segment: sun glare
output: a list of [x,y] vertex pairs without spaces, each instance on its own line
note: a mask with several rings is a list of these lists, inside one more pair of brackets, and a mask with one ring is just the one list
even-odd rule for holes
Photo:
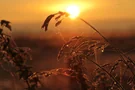
[[66,10],[67,14],[68,12],[70,16],[70,18],[75,18],[79,15],[80,11],[78,6],[74,5],[70,5],[72,6],[68,6]]

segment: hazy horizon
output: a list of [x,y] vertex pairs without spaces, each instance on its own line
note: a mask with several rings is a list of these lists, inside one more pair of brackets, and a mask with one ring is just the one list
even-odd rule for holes
[[[41,29],[40,29],[43,22],[46,17],[50,14],[55,13],[60,10],[65,10],[65,9],[68,5],[75,4],[79,6],[81,11],[80,16],[90,23],[98,29],[102,31],[102,30],[106,30],[106,31],[111,33],[111,29],[114,33],[115,31],[124,32],[129,32],[130,30],[135,28],[135,13],[134,8],[135,10],[135,4],[134,6],[135,1],[133,0],[118,0],[114,1],[102,0],[73,0],[75,1],[71,0],[55,0],[52,2],[53,1],[43,0],[37,0],[39,1],[33,0],[28,0],[30,1],[24,0],[1,0],[0,7],[1,8],[0,13],[0,19],[4,19],[8,20],[12,22],[13,33],[19,33],[17,34],[24,32],[35,33],[40,32]],[[69,19],[65,19],[61,25],[59,26],[60,30],[64,30],[66,32],[73,31],[73,33],[77,31],[77,30],[82,32],[82,30],[86,30],[86,32],[88,31],[89,27],[82,22],[78,20],[72,20],[68,18]],[[52,20],[52,22],[49,27],[50,31],[49,29],[50,32],[55,30],[57,28],[54,28],[54,20]]]

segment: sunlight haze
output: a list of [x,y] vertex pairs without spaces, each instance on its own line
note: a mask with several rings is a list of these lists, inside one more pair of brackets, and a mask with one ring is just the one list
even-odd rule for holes
[[[14,29],[19,29],[20,31],[24,31],[20,29],[23,29],[25,26],[26,28],[31,30],[31,33],[34,29],[35,30],[39,31],[42,24],[45,18],[49,15],[57,12],[61,10],[62,11],[66,10],[66,8],[70,5],[75,4],[79,6],[80,10],[80,15],[78,15],[94,25],[96,27],[100,29],[123,29],[134,28],[135,24],[135,0],[52,0],[54,1],[50,0],[1,0],[0,3],[0,9],[1,7],[0,14],[0,19],[5,19],[11,21]],[[68,29],[70,29],[73,27],[77,29],[86,29],[89,27],[83,27],[84,24],[81,22],[77,20],[71,21],[73,20],[66,19],[65,21],[60,28],[65,30],[65,25],[69,22]],[[73,22],[75,22],[75,23],[71,25],[69,24]]]

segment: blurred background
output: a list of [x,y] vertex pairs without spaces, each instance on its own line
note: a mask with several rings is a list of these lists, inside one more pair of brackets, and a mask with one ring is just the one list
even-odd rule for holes
[[[91,24],[99,30],[112,44],[126,52],[127,52],[131,50],[133,51],[129,53],[129,56],[134,59],[135,58],[134,54],[135,42],[135,0],[114,0],[110,1],[106,0],[55,0],[51,1],[47,0],[1,0],[0,3],[0,19],[3,19],[11,21],[11,23],[13,31],[12,32],[8,31],[5,27],[4,32],[12,36],[15,40],[18,46],[21,47],[27,47],[31,48],[31,52],[33,59],[33,61],[29,61],[29,64],[33,67],[33,71],[42,71],[64,66],[64,64],[60,63],[56,60],[58,52],[63,44],[74,36],[82,35],[88,37],[92,37],[90,38],[102,40],[102,38],[88,26],[84,23],[78,19],[75,19],[65,18],[61,25],[56,28],[54,25],[55,25],[56,21],[53,19],[50,23],[48,31],[45,32],[41,27],[46,17],[51,14],[55,13],[59,11],[65,11],[65,8],[70,5],[74,4],[79,6],[81,12],[79,16]],[[19,90],[24,86],[21,83],[24,81],[18,81],[16,78],[15,83],[12,77],[6,72],[4,70],[0,69],[0,90],[16,90],[14,89]],[[100,54],[100,59],[99,61],[101,64],[107,62],[107,63],[112,61],[118,59],[118,55],[113,51],[112,52],[110,48],[106,48],[104,54],[103,52],[101,56]],[[61,82],[65,82],[67,85],[67,82],[60,80],[61,81],[59,85],[55,85],[59,87],[61,84]],[[87,64],[88,68],[92,68],[88,66],[91,64]],[[70,90],[68,89],[60,89],[63,90]],[[55,80],[59,80],[58,78]]]

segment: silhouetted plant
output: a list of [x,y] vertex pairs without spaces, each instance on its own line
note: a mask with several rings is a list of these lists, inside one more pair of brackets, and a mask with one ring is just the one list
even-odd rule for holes
[[[36,90],[37,87],[38,89],[38,83],[40,83],[40,81],[39,77],[42,76],[49,77],[51,75],[61,74],[66,76],[70,76],[70,73],[68,73],[73,71],[67,68],[60,68],[48,71],[38,72],[34,72],[32,71],[32,67],[27,65],[26,64],[27,61],[32,59],[32,58],[29,52],[30,50],[30,48],[24,47],[17,47],[17,46],[14,41],[12,41],[11,37],[1,32],[0,35],[0,46],[1,46],[0,50],[0,54],[1,58],[0,56],[1,61],[5,62],[10,64],[16,68],[16,72],[15,72],[19,77],[19,79],[23,80],[27,83],[28,87],[28,88],[25,89],[30,90]],[[10,22],[3,22],[3,20],[1,25],[5,24],[4,23],[8,24]],[[2,28],[1,30],[3,30]],[[4,67],[3,68],[4,70]]]
[[[4,27],[8,28],[10,31],[12,30],[11,27],[10,23],[9,25],[10,22],[6,20],[1,20],[1,26]],[[1,28],[1,30],[2,30],[2,29]]]
[[[45,71],[37,72],[32,71],[32,67],[28,65],[26,65],[26,63],[27,61],[32,59],[32,58],[29,52],[30,50],[30,48],[24,47],[18,47],[14,41],[12,41],[11,37],[3,33],[1,33],[0,36],[0,41],[1,39],[0,43],[1,47],[0,51],[1,61],[3,61],[10,64],[14,67],[16,68],[16,72],[15,72],[19,77],[19,79],[24,80],[26,83],[28,87],[25,89],[30,90],[36,90],[38,88],[38,84],[40,84],[40,78],[41,76],[48,77],[52,75],[62,75],[67,76],[71,78],[74,78],[84,80],[82,79],[86,80],[83,74],[82,73],[83,77],[84,78],[79,78],[80,76],[80,74],[77,74],[73,69],[69,68],[61,68],[53,69],[49,71]],[[75,77],[78,76],[78,78]],[[4,67],[3,68],[4,70]]]
[[[68,13],[59,11],[58,13],[52,14],[47,17],[44,22],[41,28],[45,28],[45,31],[49,30],[48,29],[48,25],[50,21],[54,16],[56,21],[57,21],[55,25],[56,26],[58,26],[62,21],[61,17],[66,17],[70,15]],[[56,16],[56,17],[55,18],[55,16]],[[59,21],[59,19],[60,19],[60,20]]]
[[[58,68],[47,71],[33,72],[32,67],[26,64],[27,61],[32,59],[30,52],[30,48],[24,47],[18,47],[11,37],[3,33],[3,27],[5,27],[11,30],[11,26],[9,24],[10,22],[5,20],[1,20],[1,24],[2,28],[0,30],[0,56],[1,62],[5,62],[11,64],[16,70],[15,74],[18,75],[19,79],[24,80],[27,85],[27,86],[26,90],[35,90],[39,87],[39,83],[41,86],[41,77],[43,76],[47,78],[48,77],[54,75],[62,75],[66,76],[70,78],[74,78],[79,84],[81,86],[81,90],[130,90],[134,90],[135,84],[135,73],[134,68],[135,70],[135,64],[133,60],[129,57],[121,50],[120,49],[113,46],[99,31],[83,19],[78,18],[84,22],[92,28],[101,36],[102,36],[105,41],[103,42],[100,41],[87,38],[88,37],[78,36],[74,37],[63,45],[60,50],[58,54],[57,59],[59,61],[64,61],[66,65],[67,63],[67,68]],[[109,46],[109,45],[117,52],[121,55],[120,56],[118,60],[117,59],[115,63],[110,63],[102,65],[99,64],[95,61],[90,59],[94,56],[96,56],[95,50],[102,52],[103,52],[105,48]],[[58,13],[52,14],[47,17],[42,26],[43,29],[44,27],[46,32],[47,31],[50,20],[55,17],[56,22],[55,26],[59,26],[64,18],[64,17],[68,17],[70,15],[68,13],[59,11]],[[86,61],[89,61],[98,67],[92,72],[88,72],[87,73],[86,63]],[[88,73],[92,73],[94,75],[89,77]],[[4,69],[3,65],[2,68]],[[122,71],[119,70],[121,69]]]
[[[81,44],[75,47],[74,46],[72,47],[67,44],[70,44],[74,39],[70,41],[66,44],[68,45],[65,44],[60,51],[59,56],[58,54],[58,59],[63,56],[63,58],[61,59],[72,61],[72,62],[70,62],[69,66],[72,67],[70,66],[75,63],[74,62],[76,62],[76,57],[79,60],[81,61],[82,57],[85,58],[89,59],[88,58],[89,55],[93,55],[95,53],[91,52],[93,51],[93,48],[91,48],[92,47],[96,46],[94,45],[92,45],[89,43],[87,42],[89,41],[84,42]],[[130,64],[129,63],[129,62],[133,64],[131,65],[135,65],[134,61],[129,57],[121,50],[120,49],[113,46],[108,39],[101,34],[98,30],[86,21],[84,19],[80,18],[79,19],[85,23],[98,33],[107,43],[107,45],[109,44],[112,48],[113,49],[118,53],[119,53],[120,57],[121,60],[118,60],[118,62],[113,66],[112,67],[111,71],[109,72],[105,69],[100,66],[100,65],[93,61],[90,62],[92,62],[98,66],[102,70],[112,78],[115,83],[119,87],[123,90],[124,90],[123,86],[117,81],[118,80],[114,78],[116,77],[111,74],[113,70],[114,71],[117,67],[115,66],[119,65],[119,61],[122,62],[128,67],[125,67],[129,69],[128,70],[132,73],[133,77],[135,76],[134,71],[132,69]],[[57,22],[56,22],[55,26],[57,26],[61,23],[63,19],[61,19],[62,16],[67,17],[70,15],[66,12],[59,13],[59,12],[55,14],[54,15],[52,18],[55,16],[56,16],[56,18],[55,18]],[[79,54],[77,51],[76,53],[76,48],[84,44],[84,48],[87,48],[87,49],[83,51],[83,50],[81,51],[80,49]],[[69,51],[64,52],[64,48],[66,51],[66,48],[68,48],[67,51],[69,48]],[[47,27],[45,25],[46,21],[44,24],[44,27],[41,28]],[[88,50],[87,45],[88,46],[91,47],[89,48]],[[57,16],[55,15],[59,14],[61,15]],[[51,19],[47,22],[47,26],[48,24],[48,23]],[[49,17],[48,15],[47,19]],[[78,64],[75,64],[75,66],[76,65]],[[81,67],[76,67],[79,68]],[[73,69],[75,68],[72,68],[72,70]],[[92,46],[90,46],[88,45],[90,45]],[[99,48],[101,48],[100,46]],[[73,54],[73,58],[72,56]],[[80,66],[82,66],[81,64]],[[85,56],[82,56],[83,55]],[[79,56],[79,59],[78,58]],[[112,90],[112,87],[111,88]]]

